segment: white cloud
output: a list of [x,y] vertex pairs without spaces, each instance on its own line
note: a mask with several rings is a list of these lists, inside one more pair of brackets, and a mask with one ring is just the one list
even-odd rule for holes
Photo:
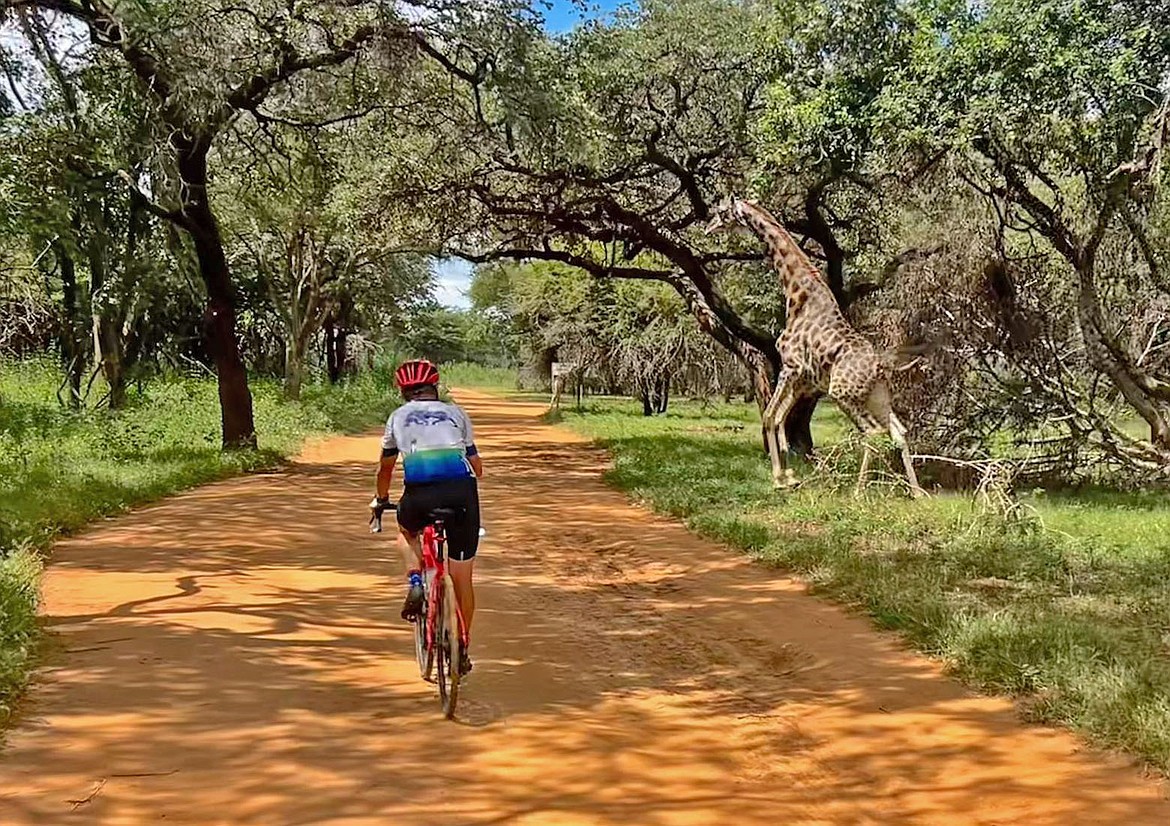
[[459,258],[433,259],[431,266],[436,282],[435,296],[437,301],[444,306],[461,309],[468,309],[470,304],[467,292],[470,286],[474,267],[471,263]]

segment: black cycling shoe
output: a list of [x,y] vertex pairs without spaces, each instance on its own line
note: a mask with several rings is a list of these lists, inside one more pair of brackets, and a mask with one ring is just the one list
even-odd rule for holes
[[408,590],[401,613],[401,617],[408,622],[413,622],[421,616],[424,604],[425,596],[422,584],[410,584]]
[[465,648],[460,650],[460,675],[462,676],[467,674],[474,668],[468,652]]

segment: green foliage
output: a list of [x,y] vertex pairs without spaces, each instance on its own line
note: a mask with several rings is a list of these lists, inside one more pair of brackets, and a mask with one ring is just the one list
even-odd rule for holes
[[582,366],[586,380],[611,392],[625,392],[638,396],[660,393],[663,387],[684,386],[693,392],[710,392],[715,386],[742,381],[740,371],[717,353],[712,342],[695,327],[694,320],[672,289],[658,282],[596,278],[564,263],[535,261],[523,263],[499,263],[476,268],[470,290],[473,308],[495,341],[501,341],[523,368],[548,376],[549,363],[554,360]]
[[[110,55],[81,61],[56,52],[65,48],[69,37],[57,36],[38,18],[30,15],[24,28],[31,41],[25,60],[27,108],[0,127],[0,247],[23,251],[32,280],[25,285],[22,303],[0,316],[0,326],[16,328],[30,306],[46,308],[49,318],[38,319],[43,330],[60,338],[66,364],[76,359],[79,373],[87,362],[98,362],[94,341],[99,341],[107,375],[119,383],[138,374],[138,360],[173,358],[192,334],[200,295],[182,280],[181,264],[187,253],[157,218],[150,215],[119,176],[119,171],[142,186],[153,154],[147,109]],[[20,282],[22,272],[0,260],[0,281]],[[97,337],[89,330],[98,321]]]
[[515,369],[504,367],[496,367],[470,362],[443,363],[440,368],[443,385],[449,388],[478,388],[504,390],[515,390],[518,384],[518,376]]
[[[643,419],[629,403],[595,402],[582,414],[563,411],[567,424],[605,444],[615,456],[610,481],[659,510],[681,518],[699,532],[745,550],[761,561],[800,573],[816,590],[867,612],[883,627],[897,630],[925,652],[945,660],[957,676],[982,689],[1018,696],[1034,719],[1068,725],[1099,744],[1127,749],[1163,769],[1170,767],[1170,624],[1170,506],[1162,496],[1095,492],[1036,493],[1026,501],[1040,517],[1042,530],[1001,521],[967,498],[945,495],[917,502],[875,493],[859,500],[810,479],[794,494],[772,492],[766,458],[759,452],[755,412],[744,406],[709,408],[681,404],[663,419]],[[813,424],[820,440],[831,443],[840,430],[835,417],[822,410]]]
[[469,314],[447,308],[433,307],[411,317],[405,330],[398,340],[400,348],[416,357],[426,358],[437,363],[465,361],[468,355],[468,337],[472,320]]
[[273,381],[255,383],[256,419],[263,426],[260,450],[221,453],[216,384],[204,378],[168,377],[149,382],[122,413],[103,410],[70,411],[59,407],[55,395],[58,380],[52,368],[42,362],[0,362],[0,522],[4,527],[3,546],[10,547],[27,540],[41,546],[59,532],[74,529],[93,519],[198,483],[268,466],[295,451],[306,434],[342,429],[351,430],[385,417],[397,401],[385,371],[374,371],[337,387],[311,387],[302,403],[285,403]]
[[[215,206],[222,217],[225,244],[243,295],[240,329],[254,365],[284,365],[287,391],[295,398],[313,355],[311,346],[326,322],[338,329],[376,339],[402,332],[420,313],[429,313],[433,281],[425,256],[393,252],[397,239],[355,220],[349,210],[345,157],[354,148],[345,136],[308,134],[298,128],[253,125],[257,134],[236,135],[224,140]],[[449,332],[444,328],[433,333],[440,338]]]
[[27,546],[21,546],[7,553],[0,552],[0,726],[6,721],[12,710],[11,700],[23,685],[34,656],[38,629],[36,610],[41,561],[37,553]]
[[901,115],[896,123],[908,140],[971,139],[993,135],[1009,151],[1056,178],[1083,170],[1102,176],[1129,159],[1143,117],[1159,105],[1170,54],[1170,16],[1164,6],[1143,1],[1067,3],[1061,0],[1000,0],[962,10],[940,9],[934,1],[917,4],[913,59],[883,102],[890,114]]

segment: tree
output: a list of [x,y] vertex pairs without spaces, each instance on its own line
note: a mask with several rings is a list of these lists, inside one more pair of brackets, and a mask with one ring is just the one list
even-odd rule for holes
[[25,14],[19,19],[29,47],[23,63],[21,113],[11,119],[0,138],[0,175],[6,183],[9,233],[22,237],[42,272],[48,298],[56,295],[58,333],[70,402],[81,403],[83,378],[90,360],[104,377],[110,407],[124,403],[127,382],[151,344],[174,290],[174,256],[159,222],[136,201],[117,177],[118,169],[137,169],[149,154],[149,135],[142,125],[144,110],[109,59],[81,62],[67,57],[71,38],[53,35],[38,16]]
[[[906,59],[907,43],[898,6],[886,3],[847,26],[827,24],[835,16],[831,4],[801,0],[778,8],[713,0],[648,1],[606,25],[597,24],[563,38],[533,42],[516,64],[503,54],[480,85],[470,84],[490,103],[464,106],[460,118],[439,140],[444,159],[436,175],[414,186],[453,248],[477,260],[520,259],[568,262],[600,278],[659,280],[676,290],[702,328],[749,368],[760,405],[768,398],[780,360],[773,343],[784,312],[774,274],[757,269],[764,256],[758,244],[714,241],[702,234],[713,204],[727,193],[754,189],[784,206],[784,221],[826,265],[826,275],[843,306],[874,289],[874,283],[846,278],[846,262],[875,235],[886,209],[865,207],[875,192],[904,187],[903,174],[888,173],[869,113],[889,73]],[[788,419],[789,441],[803,453],[812,449],[810,422],[816,399],[810,399]],[[794,119],[804,127],[798,136],[783,134]],[[869,46],[856,45],[861,35],[873,37]],[[806,26],[806,18],[819,15],[819,25]],[[812,107],[819,118],[799,120]],[[744,293],[745,283],[763,292]]]
[[148,211],[185,231],[192,241],[207,297],[203,320],[205,341],[218,371],[224,447],[255,446],[256,440],[251,400],[236,332],[236,292],[210,194],[212,153],[217,140],[245,111],[266,118],[265,104],[286,105],[294,94],[291,81],[346,64],[375,41],[393,52],[414,48],[411,27],[383,3],[341,0],[311,4],[259,3],[247,8],[236,4],[213,2],[116,4],[97,0],[6,0],[5,9],[64,16],[84,26],[93,44],[120,54],[152,107],[156,133],[169,152],[147,177],[155,184],[141,189],[128,171],[126,177],[135,198]]
[[[656,282],[598,279],[571,265],[539,261],[520,264],[499,262],[477,267],[471,286],[472,307],[477,314],[500,319],[524,366],[550,380],[549,369],[553,360],[577,364],[585,381],[614,393],[627,392],[642,399],[646,415],[665,412],[672,387],[700,396],[743,381],[739,371],[717,361],[710,339],[697,330],[690,314],[670,288]],[[724,375],[712,376],[713,367]]]
[[[1037,248],[1058,256],[1071,289],[1072,318],[1086,352],[1086,381],[1070,387],[1076,427],[1099,435],[1107,448],[1138,462],[1163,466],[1170,461],[1170,383],[1152,373],[1115,319],[1128,316],[1129,306],[1168,286],[1150,218],[1163,180],[1159,161],[1170,118],[1166,73],[1170,65],[1170,14],[1164,6],[1136,0],[1119,3],[1089,2],[1072,6],[1051,0],[1001,0],[987,5],[939,12],[932,4],[919,8],[914,60],[882,105],[901,138],[923,154],[950,148],[964,161],[960,174],[997,210],[1000,254],[1007,262]],[[1103,379],[1149,427],[1151,441],[1144,446],[1125,436],[1109,418],[1094,409],[1087,385]],[[1122,306],[1107,306],[1112,295]]]
[[371,309],[374,303],[403,315],[428,293],[430,275],[423,259],[414,254],[395,253],[395,239],[367,231],[351,219],[341,191],[345,185],[339,156],[350,147],[345,133],[313,136],[286,126],[268,127],[268,141],[231,141],[222,188],[232,195],[222,206],[230,261],[243,278],[254,276],[280,326],[284,349],[285,388],[289,398],[298,398],[306,373],[310,346],[329,323],[327,366],[333,381],[337,379],[344,359],[346,330],[358,309]]
[[[750,368],[760,404],[768,397],[779,359],[769,327],[738,312],[725,294],[720,277],[731,263],[761,260],[760,251],[714,250],[701,232],[724,177],[741,163],[750,143],[749,124],[770,68],[743,34],[756,28],[759,10],[718,0],[691,0],[686,3],[649,5],[642,17],[624,18],[616,27],[595,27],[562,40],[532,39],[523,50],[494,54],[488,74],[460,73],[468,88],[446,105],[443,128],[419,139],[418,155],[428,159],[404,187],[394,186],[397,171],[378,178],[379,210],[409,209],[430,219],[429,234],[472,260],[533,259],[573,264],[600,278],[626,278],[666,282],[680,295],[699,324]],[[792,433],[790,442],[811,450],[807,421],[803,434]]]

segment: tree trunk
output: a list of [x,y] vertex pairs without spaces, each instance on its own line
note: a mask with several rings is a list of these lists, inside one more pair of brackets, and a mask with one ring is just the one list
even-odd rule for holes
[[643,407],[643,417],[649,417],[653,415],[654,411],[649,390],[644,388],[641,393],[641,399]]
[[120,332],[115,323],[104,314],[95,318],[95,338],[100,350],[96,355],[109,390],[108,405],[112,410],[124,407],[126,396],[126,374],[122,351]]
[[[138,258],[139,237],[145,229],[143,208],[133,199],[130,204],[126,232],[126,246],[121,268],[121,278],[123,282],[123,296],[115,310],[110,304],[103,308],[100,319],[99,334],[104,355],[103,366],[106,382],[110,389],[109,406],[114,409],[125,406],[129,372],[137,365],[142,352],[142,337],[138,325],[139,319],[134,316],[134,302],[126,283],[133,271]],[[103,226],[108,227],[111,223],[104,219]]]
[[669,379],[664,379],[659,382],[655,392],[655,413],[661,415],[666,414],[669,401]]
[[80,406],[82,380],[85,367],[84,346],[80,334],[77,282],[75,261],[60,241],[54,241],[53,246],[63,287],[63,311],[59,338],[62,360],[66,370],[69,393],[69,406],[76,409]]
[[[104,206],[95,201],[88,206],[90,234],[87,256],[89,260],[89,303],[94,339],[94,359],[109,390],[106,400],[111,409],[123,408],[126,398],[126,381],[122,342],[122,314],[105,293],[106,284],[109,280],[110,269],[107,250],[110,222]],[[133,214],[131,222],[129,243],[133,243]]]
[[100,205],[95,205],[90,214],[92,237],[88,247],[88,254],[90,274],[90,302],[94,343],[94,360],[108,386],[107,403],[110,409],[118,409],[125,404],[125,371],[122,355],[121,326],[117,319],[111,317],[113,310],[103,293],[106,285],[108,271],[105,246],[107,239],[105,229],[109,224],[100,212]]
[[1108,332],[1095,283],[1095,263],[1093,254],[1082,254],[1079,261],[1074,262],[1078,277],[1078,320],[1088,356],[1095,367],[1105,374],[1131,407],[1146,421],[1150,428],[1150,441],[1162,451],[1170,451],[1170,389],[1149,375],[1137,365],[1121,345]]
[[336,342],[336,358],[338,366],[339,377],[348,374],[352,374],[356,369],[356,363],[349,360],[348,355],[347,343],[350,332],[348,328],[343,327],[338,330]]
[[345,331],[335,323],[334,317],[331,313],[326,319],[323,326],[325,345],[325,353],[326,371],[330,384],[337,384],[340,380],[344,366],[345,356]]
[[847,313],[849,306],[849,300],[844,281],[844,267],[846,256],[844,249],[840,246],[835,233],[822,211],[826,185],[822,184],[813,187],[807,192],[804,206],[810,237],[819,244],[826,259],[826,280],[843,313]]
[[285,373],[285,396],[291,400],[299,400],[304,376],[304,364],[303,353],[298,353],[298,346],[295,339],[290,339],[286,346]]
[[221,408],[222,444],[225,449],[255,448],[257,444],[251,397],[237,339],[234,290],[218,224],[208,202],[207,191],[208,171],[207,162],[210,140],[206,138],[193,139],[177,134],[171,139],[178,158],[180,175],[187,189],[184,216],[193,241],[201,275],[207,290],[207,298],[202,327],[205,343],[216,367]]
[[811,432],[811,422],[820,396],[801,398],[793,407],[786,421],[785,430],[791,454],[807,459],[812,457],[814,450],[814,444]]

